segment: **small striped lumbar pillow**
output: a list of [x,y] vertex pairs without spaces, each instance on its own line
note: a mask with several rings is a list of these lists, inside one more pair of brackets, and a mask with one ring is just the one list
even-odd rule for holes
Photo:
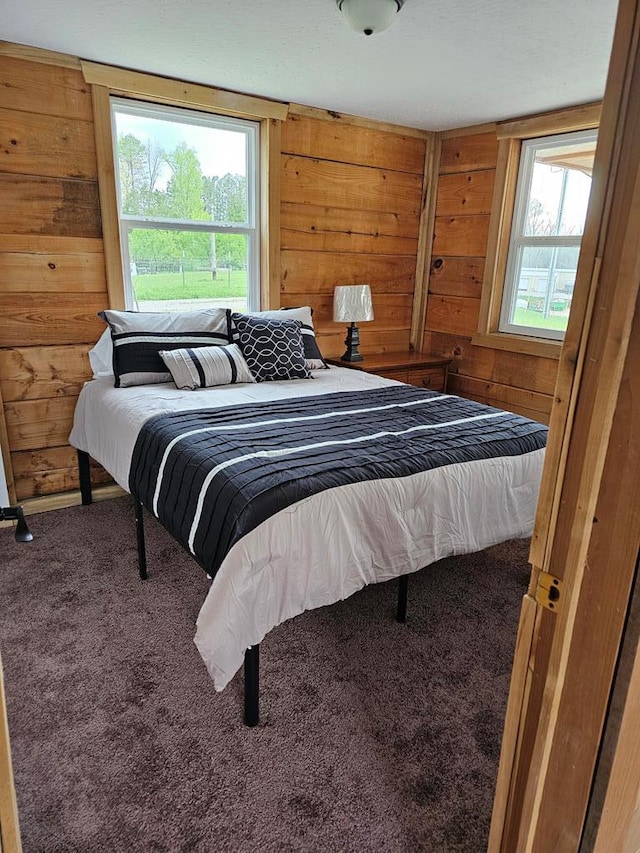
[[217,346],[161,351],[160,355],[178,388],[192,390],[221,385],[256,382],[237,344]]

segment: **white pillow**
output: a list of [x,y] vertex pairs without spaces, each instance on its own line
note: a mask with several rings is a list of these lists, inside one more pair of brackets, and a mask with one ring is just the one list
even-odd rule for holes
[[161,351],[160,355],[178,388],[192,390],[230,384],[256,382],[244,358],[239,346],[234,344],[196,348],[191,348],[167,351]]
[[110,328],[106,328],[95,345],[89,350],[88,355],[94,378],[113,376],[113,346]]

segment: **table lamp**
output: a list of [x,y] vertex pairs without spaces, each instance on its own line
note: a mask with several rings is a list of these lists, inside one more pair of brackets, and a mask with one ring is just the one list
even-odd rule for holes
[[366,284],[337,286],[334,290],[333,307],[333,322],[345,322],[350,323],[345,341],[346,349],[345,353],[341,356],[341,360],[349,362],[364,361],[363,357],[359,352],[359,331],[357,322],[374,320],[370,285]]

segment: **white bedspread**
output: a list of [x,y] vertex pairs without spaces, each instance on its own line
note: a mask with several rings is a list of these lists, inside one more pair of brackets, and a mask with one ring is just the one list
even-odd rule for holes
[[[544,450],[522,455],[450,465],[405,478],[368,481],[321,492],[280,512],[234,544],[216,575],[198,617],[195,641],[218,691],[223,689],[242,665],[246,648],[261,642],[273,627],[303,611],[343,600],[367,584],[386,580],[417,570],[447,556],[478,551],[502,541],[532,535]],[[346,368],[316,371],[313,380],[297,380],[184,391],[167,384],[114,389],[112,378],[97,379],[85,384],[78,401],[70,443],[96,460],[128,491],[129,466],[137,435],[145,419],[165,412],[363,389],[395,384],[389,380]]]

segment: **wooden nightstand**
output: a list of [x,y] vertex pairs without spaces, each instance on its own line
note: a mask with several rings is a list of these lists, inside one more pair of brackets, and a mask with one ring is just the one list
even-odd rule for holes
[[337,358],[327,359],[328,363],[333,365],[366,372],[407,383],[419,387],[437,391],[446,391],[448,369],[451,359],[408,351],[399,351],[370,356],[359,362],[344,362]]

